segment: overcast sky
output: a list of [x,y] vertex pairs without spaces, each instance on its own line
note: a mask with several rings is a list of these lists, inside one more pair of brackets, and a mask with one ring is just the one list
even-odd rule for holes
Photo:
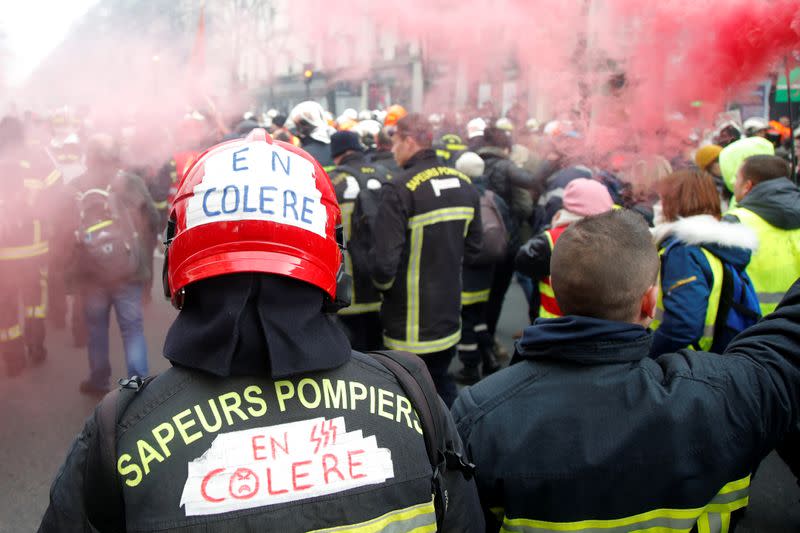
[[0,30],[7,36],[6,43],[9,49],[11,63],[7,66],[9,81],[13,84],[19,84],[52,49],[58,45],[65,36],[73,22],[88,10],[93,5],[99,0],[0,0]]

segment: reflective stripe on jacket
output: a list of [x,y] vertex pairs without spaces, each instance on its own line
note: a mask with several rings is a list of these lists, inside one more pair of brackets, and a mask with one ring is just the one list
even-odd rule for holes
[[[563,315],[555,297],[551,282],[551,278],[549,275],[540,279],[538,284],[539,288],[541,302],[540,306],[539,317],[544,318],[555,318]],[[546,230],[544,233],[547,238],[550,248],[551,254],[555,244],[568,226],[564,225],[556,228]]]

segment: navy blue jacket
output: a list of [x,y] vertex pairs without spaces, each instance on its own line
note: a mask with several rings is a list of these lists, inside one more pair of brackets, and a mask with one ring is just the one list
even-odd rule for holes
[[[476,477],[489,531],[496,531],[503,520],[511,531],[524,530],[513,521],[525,519],[554,522],[558,525],[586,520],[611,520],[632,516],[629,528],[665,525],[636,515],[660,509],[686,510],[703,509],[713,500],[732,510],[746,504],[748,474],[786,432],[797,424],[800,399],[800,283],[794,285],[777,311],[735,339],[723,355],[683,350],[653,359],[648,357],[653,334],[641,326],[574,316],[538,321],[527,329],[517,347],[521,361],[462,391],[452,408],[460,435],[476,470]],[[677,527],[690,529],[700,512],[686,512]],[[566,529],[541,526],[542,531]],[[592,526],[606,529],[609,523]],[[722,512],[722,506],[707,510]]]
[[749,263],[752,249],[757,248],[757,238],[754,233],[742,225],[720,222],[709,216],[696,216],[682,219],[676,222],[662,225],[654,229],[656,242],[667,251],[662,256],[660,287],[664,309],[661,326],[656,330],[651,350],[653,357],[691,346],[703,336],[709,300],[714,281],[711,266],[700,248],[704,248],[722,261],[743,272]]

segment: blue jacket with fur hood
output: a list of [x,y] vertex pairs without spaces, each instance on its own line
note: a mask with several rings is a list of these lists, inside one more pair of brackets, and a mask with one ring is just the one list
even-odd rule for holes
[[663,300],[664,313],[660,327],[656,330],[650,354],[656,356],[689,347],[703,336],[708,303],[714,280],[710,264],[702,252],[703,248],[740,272],[744,272],[750,261],[751,254],[758,246],[758,239],[754,232],[742,225],[720,221],[709,215],[700,215],[680,219],[674,222],[662,224],[653,229],[654,240],[659,249],[666,249],[661,256],[660,288]]

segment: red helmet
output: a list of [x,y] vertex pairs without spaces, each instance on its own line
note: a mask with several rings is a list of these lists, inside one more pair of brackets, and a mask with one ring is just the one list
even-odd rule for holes
[[219,144],[202,153],[188,169],[180,183],[171,211],[167,237],[168,245],[164,279],[165,291],[176,307],[182,307],[183,287],[202,279],[239,272],[257,272],[283,275],[304,281],[320,288],[334,301],[337,295],[337,281],[343,273],[340,234],[341,214],[330,179],[316,160],[302,150],[284,142],[274,140],[262,129],[254,129],[247,137]]

